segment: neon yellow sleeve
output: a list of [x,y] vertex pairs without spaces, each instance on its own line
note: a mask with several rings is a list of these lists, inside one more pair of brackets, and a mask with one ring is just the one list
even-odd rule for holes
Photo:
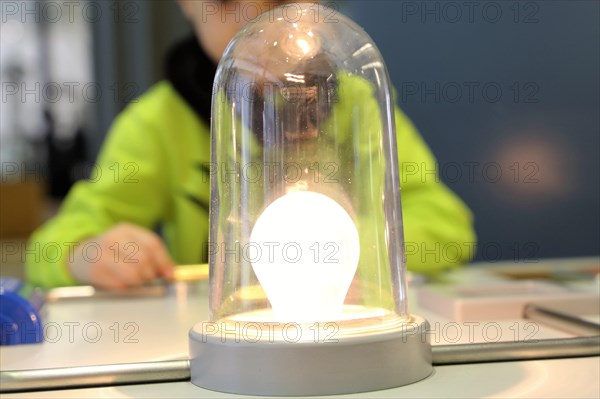
[[[62,206],[58,215],[33,234],[29,241],[26,259],[26,277],[32,284],[46,287],[78,284],[69,273],[66,264],[71,251],[77,243],[87,238],[101,234],[119,222],[129,222],[151,229],[158,223],[168,210],[168,194],[169,190],[165,168],[164,138],[156,131],[156,127],[147,123],[146,113],[155,111],[144,97],[139,102],[131,105],[117,118],[110,131],[97,161],[88,180],[79,182],[71,189]],[[74,250],[84,250],[90,259],[98,257],[97,248],[87,248],[79,247]]]
[[[397,105],[395,111],[395,120],[397,139],[404,235],[407,266],[409,270],[423,274],[434,274],[446,269],[466,263],[473,257],[476,241],[473,225],[473,216],[465,204],[439,178],[437,162],[426,144],[414,126]],[[353,130],[348,125],[357,120],[361,123],[360,129],[366,144],[369,135],[379,135],[380,125],[379,105],[374,96],[373,85],[357,76],[340,74],[340,95],[336,111],[343,116],[337,118],[335,122],[341,125],[340,131]],[[367,98],[368,100],[355,101]]]
[[405,242],[408,269],[423,274],[433,274],[469,261],[473,257],[476,241],[472,214],[463,201],[439,180],[437,163],[429,149],[412,124],[399,108],[396,108],[396,124],[401,186]]

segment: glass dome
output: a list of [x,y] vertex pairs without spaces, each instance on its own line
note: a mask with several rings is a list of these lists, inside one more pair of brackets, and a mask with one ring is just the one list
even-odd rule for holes
[[[370,37],[356,24],[333,10],[314,4],[293,4],[268,11],[242,29],[228,46],[219,65],[213,89],[210,233],[209,255],[210,269],[210,318],[224,329],[246,328],[278,330],[289,323],[295,323],[306,330],[335,322],[336,338],[360,335],[397,328],[408,320],[397,151],[392,93],[389,77],[380,53]],[[302,334],[302,339],[312,340],[315,334]]]

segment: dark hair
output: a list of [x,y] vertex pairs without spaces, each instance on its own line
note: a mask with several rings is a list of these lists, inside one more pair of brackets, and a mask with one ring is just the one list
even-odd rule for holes
[[304,82],[300,84],[287,84],[286,79],[282,76],[267,86],[273,90],[274,98],[268,94],[268,98],[263,97],[263,84],[254,80],[255,77],[249,77],[249,81],[243,81],[244,72],[237,76],[242,79],[235,84],[233,92],[227,92],[226,95],[230,101],[243,101],[246,107],[250,107],[252,112],[242,114],[242,107],[236,107],[238,115],[246,126],[252,127],[253,132],[260,142],[268,141],[275,132],[271,131],[274,126],[264,126],[265,108],[274,101],[281,101],[279,116],[285,118],[290,129],[285,135],[299,139],[308,138],[303,136],[302,132],[312,131],[330,115],[332,105],[336,102],[338,89],[337,72],[333,63],[327,55],[320,54],[315,57],[305,60],[288,72],[304,76]]

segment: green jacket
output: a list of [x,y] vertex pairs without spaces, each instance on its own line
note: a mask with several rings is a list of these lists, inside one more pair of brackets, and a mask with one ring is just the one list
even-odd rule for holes
[[[71,249],[80,241],[101,234],[119,222],[129,222],[150,229],[160,226],[163,238],[174,261],[179,264],[198,263],[207,259],[209,188],[208,174],[204,167],[210,162],[210,129],[208,123],[200,119],[169,82],[163,81],[156,85],[136,102],[132,104],[116,119],[89,179],[76,184],[66,198],[58,215],[35,232],[30,239],[26,262],[26,274],[29,281],[36,285],[49,287],[77,284],[66,265]],[[472,257],[475,238],[470,210],[430,171],[436,169],[436,162],[426,145],[411,123],[400,110],[396,108],[396,122],[401,178],[403,215],[408,269],[419,273],[430,274],[466,262]],[[89,249],[90,257],[95,257],[94,250]]]

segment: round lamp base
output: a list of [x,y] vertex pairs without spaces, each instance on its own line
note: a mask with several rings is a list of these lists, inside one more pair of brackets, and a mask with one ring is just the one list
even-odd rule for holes
[[246,336],[243,329],[239,331],[219,329],[216,323],[204,322],[197,323],[190,331],[191,380],[195,385],[211,390],[239,394],[277,396],[297,396],[354,393],[387,389],[412,383],[428,377],[432,371],[432,355],[427,333],[429,325],[426,320],[413,315],[410,320],[396,330],[336,338],[332,334],[320,340],[300,341],[296,333],[288,340],[257,339],[256,335]]

